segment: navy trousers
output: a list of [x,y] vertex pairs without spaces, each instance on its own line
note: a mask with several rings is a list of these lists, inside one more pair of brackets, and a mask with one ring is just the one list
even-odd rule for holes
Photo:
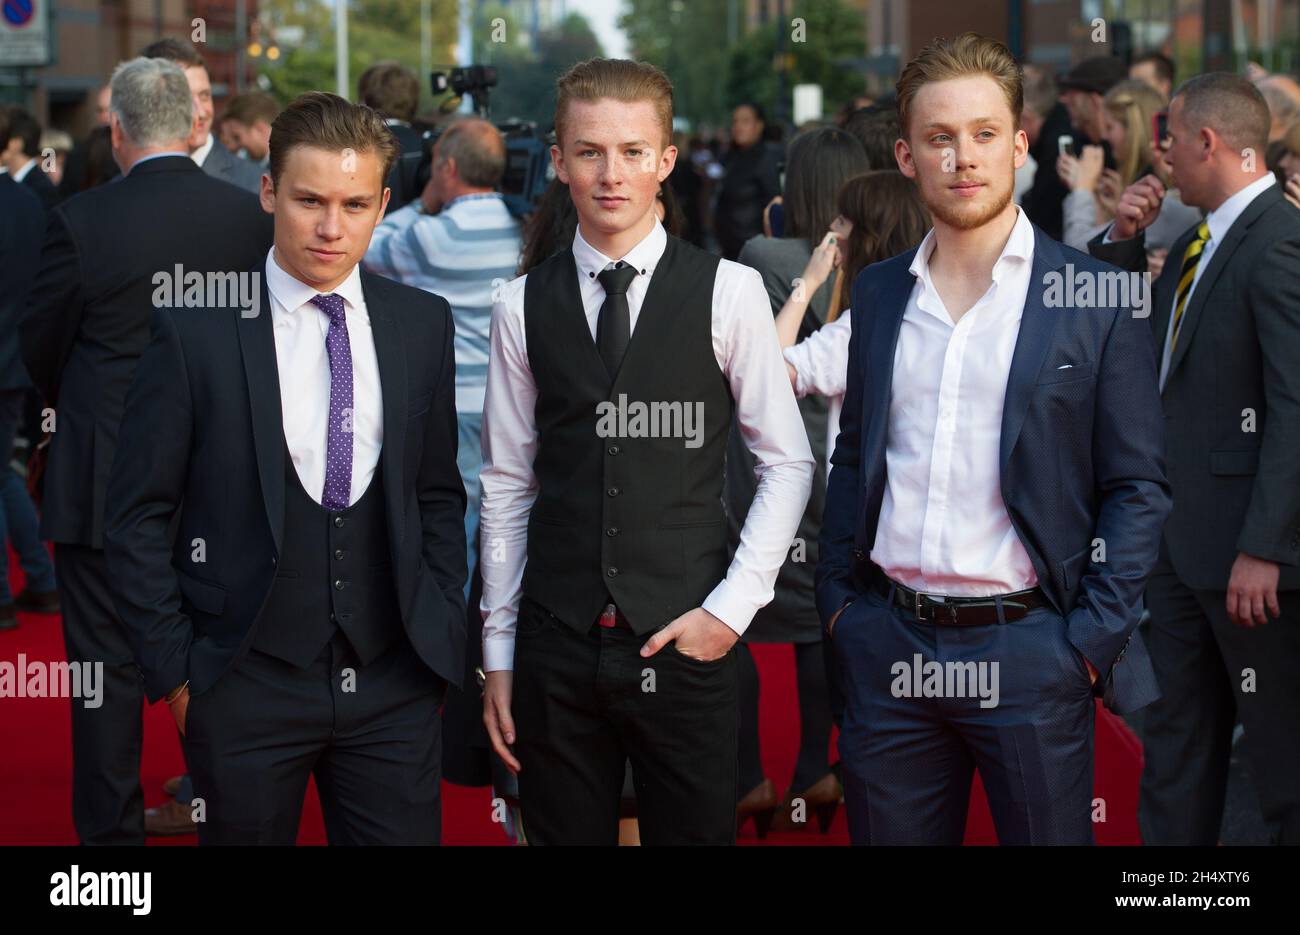
[[1020,620],[972,627],[940,626],[920,620],[874,593],[860,595],[840,615],[831,633],[846,703],[839,741],[850,833],[853,844],[959,845],[963,838],[974,768],[979,770],[1001,844],[1092,844],[1094,699],[1085,662],[1067,641],[1064,619],[1052,609],[1036,609]]

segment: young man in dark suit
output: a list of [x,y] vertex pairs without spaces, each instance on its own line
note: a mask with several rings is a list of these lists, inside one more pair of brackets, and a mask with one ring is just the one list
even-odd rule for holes
[[103,660],[105,681],[104,702],[98,709],[73,704],[73,814],[82,843],[143,843],[144,829],[139,773],[142,684],[122,623],[113,609],[103,551],[106,489],[127,390],[148,340],[158,276],[174,277],[177,268],[194,275],[248,268],[262,258],[271,241],[271,221],[254,198],[206,175],[188,156],[185,142],[192,123],[192,97],[182,71],[171,63],[142,58],[120,65],[113,75],[111,128],[114,157],[125,176],[66,201],[50,213],[40,265],[21,332],[24,360],[33,383],[53,410],[41,523],[42,537],[53,541],[68,660]]
[[30,113],[18,106],[8,105],[2,108],[6,113],[0,116],[0,127],[4,128],[3,138],[0,138],[0,165],[4,166],[11,177],[37,195],[46,211],[51,210],[60,200],[57,188],[41,168],[39,143],[41,132],[40,124]]
[[[1143,718],[1144,762],[1139,817],[1145,843],[1214,845],[1220,832],[1234,727],[1239,720],[1245,727],[1245,745],[1269,836],[1276,843],[1300,844],[1300,451],[1300,218],[1263,162],[1270,119],[1265,101],[1250,81],[1226,73],[1210,73],[1187,80],[1176,92],[1169,108],[1170,143],[1165,157],[1183,202],[1207,211],[1206,220],[1175,241],[1156,286],[1151,324],[1159,353],[1161,393],[1175,506],[1162,540],[1159,562],[1148,587],[1151,653],[1163,697]],[[1121,197],[1115,223],[1088,246],[1093,254],[1132,270],[1146,270],[1143,230],[1158,216],[1165,189],[1153,175],[1132,184]]]
[[[575,66],[558,81],[557,142],[551,152],[559,179],[569,186],[579,222],[571,246],[505,287],[494,309],[483,433],[482,526],[484,718],[495,749],[518,774],[523,827],[529,843],[616,843],[626,764],[631,763],[642,843],[729,843],[735,841],[738,720],[735,643],[772,591],[807,502],[814,465],[759,274],[666,234],[655,211],[658,190],[673,168],[671,83],[653,65],[595,58]],[[726,443],[733,417],[756,460],[757,491],[731,562],[721,494]]]
[[460,682],[464,639],[465,495],[458,471],[452,320],[444,299],[364,273],[358,267],[388,201],[383,183],[396,152],[377,114],[329,94],[309,92],[275,118],[261,205],[275,216],[275,244],[262,261],[241,272],[257,284],[254,307],[160,308],[128,402],[109,486],[106,541],[117,606],[127,626],[151,703],[165,698],[186,741],[201,844],[293,844],[309,777],[315,777],[330,843],[438,843],[440,832],[438,708],[448,682]]
[[[903,136],[895,146],[900,169],[917,183],[935,225],[917,249],[866,269],[854,285],[847,388],[829,481],[816,596],[844,681],[846,707],[839,740],[851,834],[855,844],[960,844],[974,769],[978,767],[1002,844],[1091,843],[1094,693],[1119,712],[1149,703],[1156,687],[1136,628],[1169,498],[1162,462],[1161,424],[1150,335],[1130,304],[1098,296],[1097,286],[1120,272],[1047,238],[1011,201],[1015,168],[1025,160],[1020,69],[1003,44],[969,33],[931,44],[903,69],[897,97]],[[1087,300],[1073,286],[1091,282]]]

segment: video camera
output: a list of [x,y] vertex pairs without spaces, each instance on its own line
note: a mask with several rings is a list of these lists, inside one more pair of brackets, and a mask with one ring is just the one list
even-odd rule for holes
[[[506,166],[500,189],[508,209],[516,218],[531,212],[547,186],[548,146],[538,133],[536,124],[530,121],[513,120],[495,124],[506,141]],[[430,76],[432,91],[436,97],[450,91],[455,95],[453,109],[468,93],[476,115],[490,120],[490,89],[497,85],[497,72],[493,66],[473,65],[451,68],[448,72],[434,71]],[[420,152],[403,154],[395,165],[390,182],[394,201],[403,204],[419,198],[430,177],[434,147],[441,132],[440,128],[424,132]]]

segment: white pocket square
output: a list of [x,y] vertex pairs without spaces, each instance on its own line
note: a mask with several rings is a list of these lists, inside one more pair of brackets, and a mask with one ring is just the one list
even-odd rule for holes
[[1056,369],[1061,370],[1073,368],[1074,364],[1067,364],[1069,363],[1058,366]]

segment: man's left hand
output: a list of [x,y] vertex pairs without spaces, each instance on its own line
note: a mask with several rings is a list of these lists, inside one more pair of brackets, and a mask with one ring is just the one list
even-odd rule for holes
[[643,657],[653,656],[670,641],[675,641],[677,651],[697,661],[708,662],[721,658],[732,648],[738,639],[738,634],[718,618],[702,608],[696,608],[678,617],[653,635],[640,651]]
[[1226,597],[1226,610],[1233,623],[1244,628],[1267,624],[1266,607],[1269,615],[1276,619],[1281,615],[1277,595],[1279,576],[1279,564],[1243,553],[1239,553],[1232,567]]

